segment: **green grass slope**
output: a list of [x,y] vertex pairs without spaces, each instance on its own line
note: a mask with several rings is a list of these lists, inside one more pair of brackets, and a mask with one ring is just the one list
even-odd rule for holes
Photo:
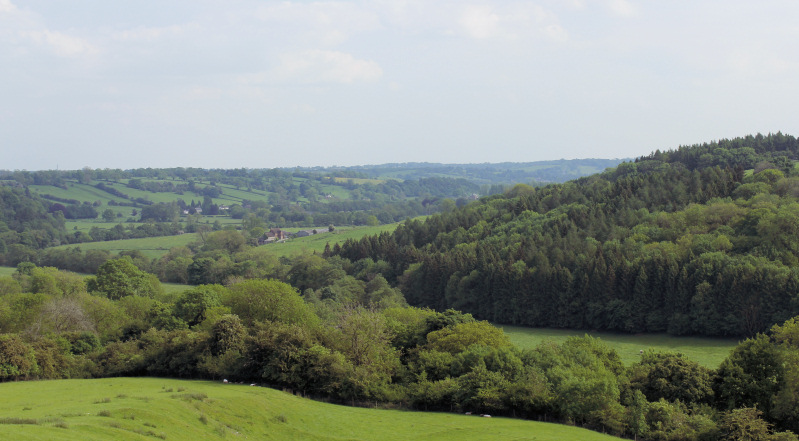
[[0,439],[27,441],[157,440],[186,441],[226,439],[276,440],[573,440],[587,441],[620,439],[582,429],[563,425],[501,418],[484,418],[464,415],[356,408],[317,402],[267,388],[209,382],[148,378],[113,378],[92,380],[65,380],[0,384]]
[[[400,223],[395,223],[386,225],[372,226],[346,227],[337,227],[333,233],[327,232],[327,227],[318,227],[317,231],[326,231],[323,233],[305,237],[293,238],[281,243],[276,243],[264,245],[271,252],[278,256],[290,256],[306,252],[314,252],[321,253],[324,251],[325,245],[329,243],[332,248],[335,243],[341,244],[348,239],[358,240],[365,236],[374,235],[384,232],[393,232]],[[313,228],[290,228],[286,230],[294,232],[301,230],[308,230]]]
[[[729,339],[691,337],[680,337],[663,334],[646,334],[642,335],[618,334],[603,332],[590,332],[589,335],[599,338],[618,352],[624,364],[628,366],[640,359],[640,350],[651,350],[683,353],[689,359],[709,368],[717,368],[737,344],[739,340]],[[548,329],[531,328],[503,325],[496,325],[502,327],[514,345],[524,349],[530,349],[546,341],[562,342],[571,336],[583,336],[587,332],[576,330]]]
[[110,241],[88,242],[77,244],[63,245],[53,248],[67,248],[80,247],[83,251],[95,249],[107,250],[113,253],[129,250],[139,250],[146,256],[150,258],[160,257],[168,252],[170,248],[181,246],[186,246],[198,239],[196,233],[188,233],[180,235],[118,240]]

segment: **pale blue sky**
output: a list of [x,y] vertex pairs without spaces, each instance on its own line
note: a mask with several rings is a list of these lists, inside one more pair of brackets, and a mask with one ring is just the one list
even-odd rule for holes
[[595,157],[634,157],[659,149],[761,132],[799,133],[799,2],[576,0],[505,1],[422,0],[326,1],[214,1],[0,0],[0,169],[109,168],[192,166],[234,168],[373,164],[391,162],[493,162]]

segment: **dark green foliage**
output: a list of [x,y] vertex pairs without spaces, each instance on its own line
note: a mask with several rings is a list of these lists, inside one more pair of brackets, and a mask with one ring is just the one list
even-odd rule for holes
[[680,401],[684,403],[708,403],[713,395],[712,382],[713,376],[710,370],[686,358],[680,353],[664,353],[647,351],[642,356],[642,360],[631,368],[630,377],[632,387],[643,392],[649,401],[656,401],[663,399],[670,401]]
[[780,349],[770,341],[768,337],[761,334],[754,338],[746,340],[736,347],[728,358],[724,360],[718,370],[718,380],[715,388],[716,398],[721,406],[730,409],[742,407],[756,407],[768,414],[772,407],[772,400],[784,378],[784,368]]
[[782,156],[798,159],[799,144],[794,138],[779,135],[749,137],[651,155],[601,174],[563,184],[541,187],[517,186],[506,192],[421,221],[407,221],[392,233],[349,242],[327,253],[354,260],[384,261],[390,270],[384,273],[389,282],[398,284],[410,304],[443,310],[452,307],[491,321],[532,326],[602,329],[627,332],[652,332],[749,337],[799,313],[799,305],[792,300],[799,294],[798,258],[799,208],[794,199],[794,178],[765,165],[746,177],[743,168]]

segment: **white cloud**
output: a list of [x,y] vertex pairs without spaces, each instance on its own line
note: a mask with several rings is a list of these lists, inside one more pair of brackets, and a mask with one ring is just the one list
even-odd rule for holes
[[281,58],[281,64],[272,72],[279,80],[295,81],[306,83],[352,83],[360,81],[376,81],[382,76],[383,70],[376,62],[372,61],[356,59],[353,55],[347,53],[335,51],[312,50],[298,53],[285,54]]
[[568,34],[565,29],[561,27],[555,14],[539,6],[529,3],[515,3],[504,7],[495,7],[489,4],[475,5],[466,6],[460,13],[458,24],[465,32],[469,36],[476,39],[493,39],[508,40],[540,38],[563,41],[568,39]]
[[372,8],[355,3],[347,2],[314,2],[306,3],[286,1],[259,7],[254,13],[250,12],[255,18],[270,25],[281,24],[289,25],[291,33],[310,38],[317,44],[332,46],[340,44],[348,40],[354,34],[376,30],[381,28],[380,18]]
[[495,36],[500,29],[499,26],[501,19],[493,10],[490,6],[467,6],[460,18],[459,22],[470,36],[479,39],[483,39]]
[[0,13],[13,13],[16,9],[15,5],[12,4],[10,0],[0,0]]
[[175,25],[160,27],[141,27],[121,31],[114,33],[114,38],[121,41],[137,41],[152,42],[168,36],[177,36],[182,35],[190,31],[197,31],[202,29],[198,24],[188,24],[186,25]]
[[608,6],[612,12],[613,12],[617,15],[624,17],[632,17],[637,15],[637,7],[633,3],[628,0],[609,0]]
[[48,46],[54,52],[59,56],[66,57],[73,57],[83,55],[90,55],[98,52],[98,48],[86,40],[81,38],[55,31],[45,30],[41,31],[35,31],[22,33],[34,42]]

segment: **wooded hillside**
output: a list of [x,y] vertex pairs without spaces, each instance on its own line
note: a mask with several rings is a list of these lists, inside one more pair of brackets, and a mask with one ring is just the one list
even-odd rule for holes
[[797,139],[780,133],[767,136],[757,135],[657,152],[606,172],[567,183],[539,188],[520,185],[501,195],[484,198],[465,207],[420,221],[407,222],[393,233],[352,241],[329,253],[354,260],[366,257],[387,263],[391,270],[385,277],[400,287],[410,304],[440,309],[455,308],[495,322],[533,326],[707,335],[750,336],[799,313],[799,202],[799,178],[793,163],[799,152]]

